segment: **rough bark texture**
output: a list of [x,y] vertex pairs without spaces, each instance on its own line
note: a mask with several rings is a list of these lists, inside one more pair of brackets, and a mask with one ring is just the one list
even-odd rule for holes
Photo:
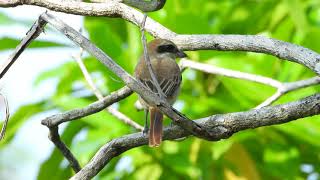
[[[320,113],[320,93],[301,100],[282,105],[262,108],[258,110],[217,115],[210,116],[202,119],[195,120],[199,125],[208,127],[211,131],[210,132],[216,141],[230,137],[233,134],[242,130],[285,123],[304,117],[316,115]],[[111,159],[128,150],[136,147],[148,144],[148,138],[141,133],[135,133],[114,139],[103,146],[99,150],[89,163],[74,176],[70,179],[89,179],[95,176]],[[189,132],[178,126],[174,126],[165,128],[163,140],[173,140],[191,135]]]

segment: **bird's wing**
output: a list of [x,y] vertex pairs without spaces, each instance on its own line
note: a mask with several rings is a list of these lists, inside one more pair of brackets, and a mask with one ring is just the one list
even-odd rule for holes
[[[159,77],[158,79],[161,79],[158,82],[163,92],[167,97],[171,97],[171,96],[175,95],[176,91],[178,91],[181,83],[181,79],[182,79],[180,74],[175,74],[175,75],[163,77]],[[141,82],[154,92],[157,93],[158,93],[155,86],[153,81],[150,79],[139,79]]]
[[159,84],[164,94],[168,97],[173,96],[179,88],[181,83],[181,79],[182,79],[180,74],[176,74],[170,77],[164,78],[159,83]]
[[[176,63],[174,59],[166,58],[161,59],[151,58],[151,64],[154,72],[153,72],[157,79],[158,79],[158,83],[164,94],[168,99],[175,97],[180,88],[181,80],[182,79],[180,69],[178,65]],[[137,66],[138,68],[135,69],[135,77],[147,87],[155,93],[158,93],[153,81],[152,80],[151,76],[146,64],[145,63],[144,59],[142,58]]]

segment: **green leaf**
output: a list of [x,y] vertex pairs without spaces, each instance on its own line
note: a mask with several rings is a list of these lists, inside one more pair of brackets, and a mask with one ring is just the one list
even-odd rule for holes
[[11,23],[9,22],[13,22],[11,21],[13,20],[6,15],[2,13],[0,13],[0,23],[1,25],[4,24],[6,25]]
[[212,147],[213,155],[212,153],[213,157],[213,160],[218,160],[223,154],[229,150],[233,143],[231,140],[223,140],[213,143]]
[[277,129],[293,137],[298,141],[301,141],[305,143],[308,143],[319,148],[320,148],[320,143],[317,138],[320,138],[320,122],[318,118],[319,117],[307,117],[309,118],[304,118],[298,121],[295,121],[278,126],[275,126]]

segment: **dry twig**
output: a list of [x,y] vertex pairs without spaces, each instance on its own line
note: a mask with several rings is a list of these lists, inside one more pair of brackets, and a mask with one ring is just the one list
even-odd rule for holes
[[283,95],[291,91],[318,84],[320,83],[320,77],[317,76],[315,77],[304,80],[293,82],[287,83],[289,82],[284,82],[284,83],[277,80],[271,78],[253,74],[241,72],[223,68],[208,64],[191,61],[186,59],[182,59],[180,62],[180,66],[182,70],[186,68],[189,68],[201,71],[208,73],[214,74],[235,78],[242,79],[259,83],[271,86],[277,89],[276,93],[274,94],[259,105],[254,109],[258,109],[267,106],[271,104],[281,97]]
[[4,104],[5,110],[5,114],[4,118],[5,117],[4,121],[0,134],[0,141],[4,138],[6,131],[7,125],[10,117],[9,106],[7,99],[1,92],[0,95],[2,97]]
[[143,21],[142,21],[140,30],[141,32],[141,39],[143,46],[144,51],[143,52],[145,61],[149,72],[154,86],[156,87],[157,92],[158,92],[161,99],[164,100],[165,100],[166,96],[163,92],[160,86],[151,64],[149,54],[148,56],[147,41],[145,35],[144,28],[147,17],[147,14],[144,14],[144,16]]

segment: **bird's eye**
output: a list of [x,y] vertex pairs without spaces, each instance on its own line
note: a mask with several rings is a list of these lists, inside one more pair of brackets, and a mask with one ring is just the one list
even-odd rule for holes
[[162,45],[158,47],[157,51],[160,53],[169,52],[174,53],[178,50],[177,49],[174,45],[168,44],[164,45]]

